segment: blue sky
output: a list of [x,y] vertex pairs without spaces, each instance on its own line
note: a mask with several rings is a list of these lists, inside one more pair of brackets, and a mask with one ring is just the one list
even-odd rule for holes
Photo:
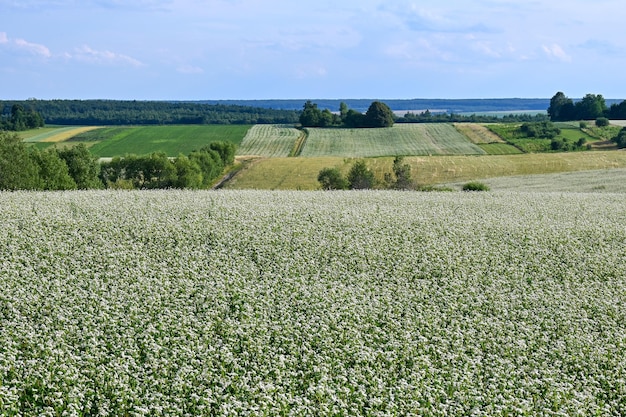
[[0,0],[0,99],[88,99],[93,98],[150,100],[360,98],[548,98],[560,91],[573,98],[589,93],[601,94],[608,98],[626,99],[626,37],[622,35],[626,14],[623,0],[455,0],[425,1],[361,0],[357,1],[231,0]]

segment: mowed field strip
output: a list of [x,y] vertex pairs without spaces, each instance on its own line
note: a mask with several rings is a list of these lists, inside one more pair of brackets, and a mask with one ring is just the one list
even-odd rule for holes
[[293,125],[266,125],[258,124],[251,127],[248,131],[237,151],[237,155],[251,155],[267,157],[285,157],[290,156],[297,144],[304,136],[304,132],[295,128]]
[[404,155],[480,155],[485,153],[481,148],[471,142],[450,124],[420,123],[422,124],[397,124],[389,128],[336,129],[330,128],[308,128],[309,134],[301,155],[307,157],[334,156],[345,157],[370,157]]
[[79,127],[73,126],[68,127],[50,128],[43,128],[41,132],[32,136],[30,135],[24,139],[24,142],[42,142],[53,143],[62,142],[82,133],[101,128],[98,126],[83,126]]

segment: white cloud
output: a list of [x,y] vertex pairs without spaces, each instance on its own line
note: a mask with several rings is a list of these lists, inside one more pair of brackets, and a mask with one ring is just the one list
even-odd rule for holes
[[556,44],[550,45],[543,45],[542,48],[544,52],[548,57],[559,60],[565,62],[571,62],[572,58],[566,53],[560,45]]
[[76,49],[72,58],[80,61],[97,64],[122,64],[137,67],[144,65],[140,61],[129,56],[108,51],[101,51],[95,50],[86,45]]
[[4,44],[8,43],[8,38],[5,32],[0,32],[0,44]]
[[47,58],[51,57],[52,55],[50,51],[46,46],[39,44],[28,42],[22,39],[17,39],[13,42],[19,49],[25,50],[35,55],[38,55]]

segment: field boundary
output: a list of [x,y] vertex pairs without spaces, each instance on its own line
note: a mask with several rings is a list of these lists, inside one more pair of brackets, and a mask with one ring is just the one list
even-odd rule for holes
[[308,133],[309,135],[308,129],[304,128],[301,130],[301,134],[297,141],[294,144],[294,146],[289,156],[292,157],[296,157],[300,156],[308,138]]

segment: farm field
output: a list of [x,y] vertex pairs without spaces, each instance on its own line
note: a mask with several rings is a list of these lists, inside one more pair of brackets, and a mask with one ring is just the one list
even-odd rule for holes
[[98,157],[111,157],[129,154],[145,155],[154,152],[164,152],[169,156],[177,156],[181,153],[186,154],[209,144],[214,141],[222,141],[240,144],[250,127],[249,125],[177,125],[171,126],[107,127],[85,132],[72,137],[71,142],[92,144],[90,151]]
[[471,142],[450,124],[424,123],[417,124],[396,124],[390,128],[377,128],[371,129],[365,128],[355,129],[309,128],[309,134],[304,147],[300,156],[309,157],[329,156],[352,157],[370,157],[404,155],[415,155],[486,154],[483,150]]
[[24,142],[37,143],[53,143],[65,141],[75,136],[92,130],[101,128],[97,126],[63,126],[61,127],[54,127],[31,130],[22,135]]
[[[536,192],[576,192],[599,193],[626,193],[626,168],[570,172],[565,172],[549,174],[524,175],[518,176],[506,176],[486,179],[481,181],[490,187],[491,191],[513,191]],[[456,189],[461,189],[464,182],[445,184]]]
[[237,155],[252,155],[268,157],[284,157],[291,156],[300,141],[303,140],[304,133],[291,125],[264,125],[258,124],[251,127],[243,139],[237,151]]
[[626,232],[623,194],[545,193],[419,193],[380,191],[338,192],[198,191],[165,191],[141,192],[96,191],[47,193],[25,192],[0,193],[0,246],[4,255],[0,268],[0,415],[403,415],[458,416],[479,415],[626,415]]
[[[587,152],[501,155],[406,157],[403,162],[410,164],[412,177],[419,185],[430,185],[516,175],[525,175],[620,168],[626,168],[626,152],[614,151],[595,151]],[[238,174],[226,187],[233,189],[270,189],[311,190],[318,189],[317,175],[324,167],[336,167],[346,175],[355,158],[319,157],[317,158],[271,158],[256,161]],[[378,179],[382,180],[385,173],[392,171],[393,157],[367,159],[368,167],[373,170]]]

